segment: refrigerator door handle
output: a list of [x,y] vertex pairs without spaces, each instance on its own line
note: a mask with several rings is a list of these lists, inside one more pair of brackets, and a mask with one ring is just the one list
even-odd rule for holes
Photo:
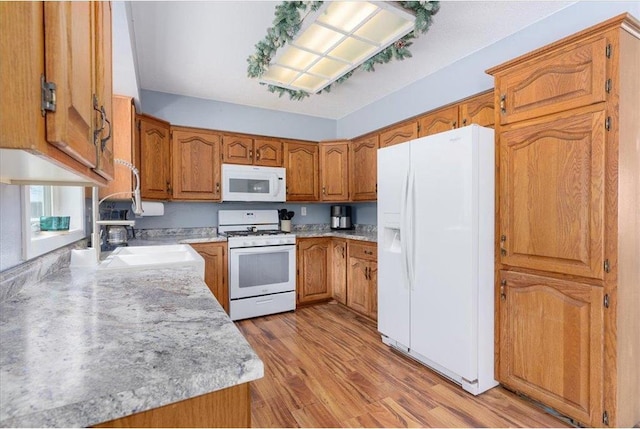
[[415,277],[414,268],[414,246],[415,224],[415,172],[412,166],[409,167],[407,194],[407,202],[406,231],[407,242],[406,257],[406,263],[410,289],[414,290]]
[[403,284],[405,288],[410,289],[410,280],[407,255],[408,249],[408,241],[410,234],[408,229],[407,216],[408,209],[407,207],[408,201],[409,171],[407,171],[406,175],[403,179],[401,192],[400,221],[400,244],[402,259],[402,273],[404,281]]

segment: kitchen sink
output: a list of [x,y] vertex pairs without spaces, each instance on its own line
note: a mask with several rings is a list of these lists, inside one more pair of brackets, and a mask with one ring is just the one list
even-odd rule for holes
[[192,266],[204,279],[204,260],[191,246],[185,245],[160,245],[156,246],[120,247],[115,250],[106,258],[102,261],[98,267],[99,270],[132,270],[156,268]]

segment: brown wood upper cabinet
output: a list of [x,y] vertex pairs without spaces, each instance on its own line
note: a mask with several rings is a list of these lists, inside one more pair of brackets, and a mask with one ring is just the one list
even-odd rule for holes
[[263,138],[254,138],[249,136],[225,134],[222,138],[223,152],[223,163],[267,166],[280,167],[283,165],[283,146],[281,141],[277,139]]
[[379,138],[377,133],[354,140],[351,144],[351,149],[349,159],[349,174],[351,197],[351,201],[375,201],[377,198],[377,154]]
[[170,144],[170,123],[144,114],[137,115],[138,131],[138,143],[140,156],[138,168],[140,173],[141,185],[141,196],[146,199],[167,200],[172,196],[171,181]]
[[[0,14],[3,42],[0,47],[0,55],[3,59],[0,69],[1,78],[0,89],[3,101],[0,113],[1,148],[25,149],[53,162],[58,167],[78,173],[92,183],[104,185],[113,176],[113,159],[110,123],[113,119],[111,109],[111,7],[109,2],[4,2],[0,6]],[[58,180],[52,168],[51,182]],[[41,111],[43,95],[47,105]],[[23,179],[28,179],[29,172],[22,172]],[[41,172],[37,172],[38,177],[42,180]],[[51,89],[55,84],[55,95]]]
[[330,286],[330,278],[329,271],[331,264],[331,238],[302,238],[297,240],[297,262],[298,270],[297,293],[297,301],[299,304],[323,301],[327,300],[331,298],[332,290]]
[[[140,161],[136,159],[134,139],[136,135],[135,130],[135,108],[132,97],[115,95],[112,97],[113,115],[113,137],[114,157],[132,163],[130,164],[139,165]],[[105,187],[99,188],[99,198],[102,199],[110,195],[109,200],[131,200],[131,194],[129,193],[135,189],[135,179],[129,168],[119,165],[114,167],[114,179]]]
[[200,200],[219,201],[221,197],[220,141],[220,135],[215,132],[201,129],[182,127],[171,127],[172,143],[172,198],[179,200]]
[[319,145],[315,143],[288,141],[285,144],[285,164],[287,179],[287,201],[319,201],[319,188],[318,184],[319,170]]
[[537,62],[527,62],[514,66],[509,74],[496,79],[496,85],[501,123],[505,124],[605,101],[607,84],[607,48],[608,42],[605,35],[597,38],[587,40],[547,54],[540,55]]
[[379,140],[379,145],[381,148],[405,142],[418,138],[418,122],[415,120],[409,122],[398,124],[387,130],[380,133]]
[[101,132],[93,138],[97,147],[97,164],[95,172],[110,181],[114,178],[114,160],[113,121],[114,123],[112,100],[112,40],[111,5],[109,1],[95,2],[95,19],[96,27],[95,50],[95,67],[96,105],[100,110],[100,116],[97,128]]
[[419,137],[422,137],[454,129],[458,127],[458,106],[456,105],[434,111],[422,116],[418,118],[419,129],[418,131]]
[[320,160],[320,180],[321,190],[320,199],[323,201],[349,201],[349,164],[348,160],[349,156],[349,141],[339,141],[337,142],[322,142],[319,144]]
[[494,92],[490,90],[489,92],[473,97],[462,102],[459,106],[459,123],[461,127],[473,124],[476,124],[485,127],[493,127],[495,122],[494,105]]
[[211,242],[209,243],[195,243],[190,245],[205,259],[205,276],[204,280],[207,285],[215,297],[228,315],[229,311],[229,296],[227,272],[228,268],[227,261],[227,242]]

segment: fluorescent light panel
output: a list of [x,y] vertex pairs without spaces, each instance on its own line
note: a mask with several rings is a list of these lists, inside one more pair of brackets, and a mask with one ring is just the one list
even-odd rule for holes
[[326,2],[314,13],[307,16],[298,35],[291,43],[280,49],[259,81],[294,90],[302,90],[312,93],[318,92],[407,34],[414,29],[415,17],[402,8],[383,2]]

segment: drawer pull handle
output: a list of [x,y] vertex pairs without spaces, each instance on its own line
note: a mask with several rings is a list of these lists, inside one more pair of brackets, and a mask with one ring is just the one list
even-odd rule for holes
[[506,113],[506,95],[502,94],[500,98],[500,109],[502,113]]

